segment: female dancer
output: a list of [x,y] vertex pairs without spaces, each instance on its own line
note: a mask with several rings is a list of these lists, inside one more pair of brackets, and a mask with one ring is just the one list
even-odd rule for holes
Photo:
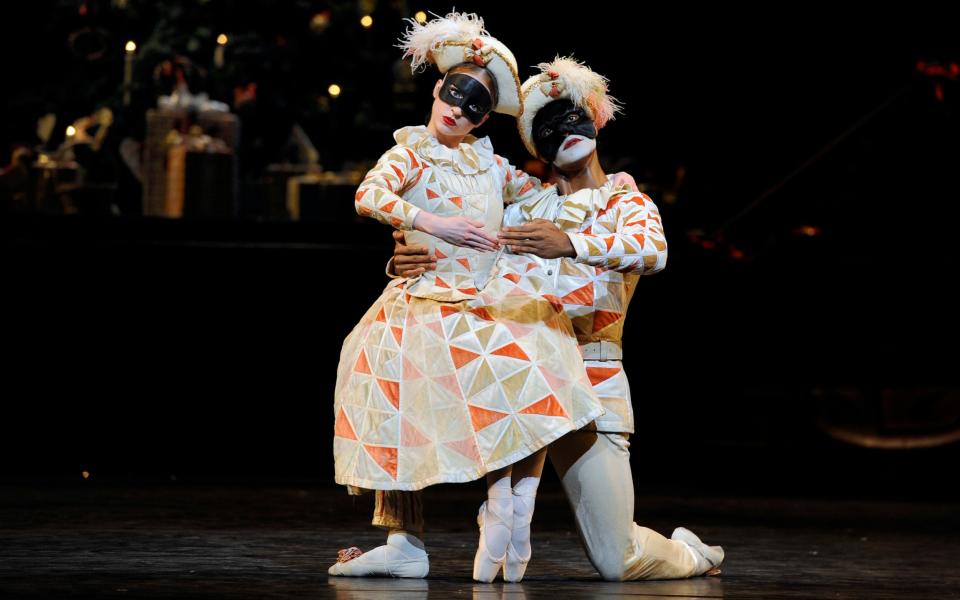
[[[553,274],[526,257],[500,253],[496,238],[505,205],[537,192],[540,184],[495,155],[488,138],[478,139],[468,134],[487,119],[491,110],[517,116],[522,108],[516,62],[507,47],[488,35],[477,15],[452,14],[409,29],[401,43],[415,68],[432,61],[445,76],[435,86],[429,124],[403,128],[394,133],[397,144],[383,155],[356,192],[357,212],[407,231],[409,241],[426,244],[437,257],[437,268],[412,279],[394,279],[343,343],[335,395],[335,471],[338,484],[377,490],[374,524],[391,530],[387,544],[365,554],[353,548],[343,552],[330,574],[424,577],[429,569],[422,542],[414,535],[423,529],[418,496],[409,493],[437,483],[466,482],[487,475],[488,497],[479,510],[480,541],[472,574],[477,581],[492,581],[505,561],[517,512],[531,511],[548,443],[588,423],[604,412],[586,375],[570,322],[550,284]],[[506,580],[520,579],[524,565],[515,562],[503,573]]]

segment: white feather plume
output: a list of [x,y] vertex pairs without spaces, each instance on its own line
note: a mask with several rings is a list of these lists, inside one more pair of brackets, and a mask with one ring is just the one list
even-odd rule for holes
[[403,34],[398,47],[404,50],[403,58],[411,57],[411,69],[415,72],[424,68],[427,63],[432,63],[431,52],[438,49],[447,42],[456,42],[471,41],[481,36],[489,35],[484,26],[483,19],[474,13],[462,13],[452,12],[443,17],[434,14],[435,18],[424,24],[419,23],[413,19],[408,19],[412,26]]

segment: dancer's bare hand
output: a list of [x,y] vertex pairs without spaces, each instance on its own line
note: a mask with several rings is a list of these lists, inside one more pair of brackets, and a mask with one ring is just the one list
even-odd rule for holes
[[576,257],[576,252],[568,236],[564,233],[552,222],[542,219],[536,219],[528,223],[514,227],[504,227],[499,233],[500,244],[508,245],[514,253],[529,253],[543,258]]
[[497,238],[482,229],[484,224],[479,221],[460,216],[450,217],[441,217],[423,211],[416,216],[415,225],[418,229],[454,245],[471,248],[482,251],[494,251],[499,249]]
[[407,278],[419,276],[427,270],[436,270],[436,257],[428,252],[428,247],[421,245],[406,245],[403,231],[394,230],[393,235],[395,242],[394,254],[392,264],[392,274]]

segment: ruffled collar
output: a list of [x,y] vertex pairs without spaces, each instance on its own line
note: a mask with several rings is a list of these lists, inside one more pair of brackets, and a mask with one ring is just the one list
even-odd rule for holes
[[614,183],[614,176],[608,175],[605,183],[600,188],[586,188],[570,194],[564,198],[559,208],[555,222],[562,228],[568,228],[576,230],[585,222],[588,214],[596,215],[605,208],[611,193],[615,190]]
[[457,148],[450,148],[442,144],[429,132],[425,126],[412,126],[399,129],[394,134],[394,138],[398,144],[410,147],[418,154],[429,161],[439,166],[452,168],[463,175],[472,175],[483,172],[491,168],[494,163],[493,147],[488,137],[478,138],[471,135],[466,136]]

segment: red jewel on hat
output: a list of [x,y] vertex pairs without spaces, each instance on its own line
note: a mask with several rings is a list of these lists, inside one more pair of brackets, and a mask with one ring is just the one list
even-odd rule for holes
[[552,79],[556,79],[559,77],[559,73],[557,71],[553,70],[549,70],[547,73],[550,78]]
[[476,49],[480,49],[483,45],[483,40],[479,38],[475,38],[473,42],[473,47]]
[[473,56],[473,62],[479,66],[484,67],[485,67],[483,56],[478,53]]
[[550,90],[548,94],[550,97],[554,97],[554,98],[560,95],[560,91],[559,88],[556,83],[553,83]]

